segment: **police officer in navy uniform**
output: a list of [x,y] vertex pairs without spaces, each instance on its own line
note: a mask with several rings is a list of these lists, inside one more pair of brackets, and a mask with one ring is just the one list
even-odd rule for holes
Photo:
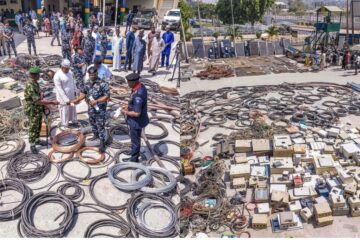
[[141,133],[143,129],[148,125],[149,121],[147,110],[147,91],[146,87],[139,82],[140,77],[137,73],[132,73],[126,76],[128,84],[131,89],[131,94],[130,99],[128,103],[128,107],[122,109],[122,113],[127,117],[127,123],[129,127],[130,136],[132,145],[131,150],[131,162],[138,162],[140,153],[141,141]]
[[81,100],[85,99],[88,105],[88,110],[89,120],[94,136],[91,140],[100,139],[100,146],[99,150],[101,153],[105,153],[106,129],[105,131],[106,115],[106,111],[107,103],[110,98],[110,91],[108,82],[101,80],[98,76],[97,69],[94,67],[90,67],[88,70],[89,76],[89,80],[84,86],[81,90],[80,96],[76,99],[71,102],[74,104],[78,104]]

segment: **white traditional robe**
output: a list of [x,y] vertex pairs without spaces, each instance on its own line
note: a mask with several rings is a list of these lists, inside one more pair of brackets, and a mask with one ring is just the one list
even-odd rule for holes
[[101,38],[101,36],[99,32],[95,33],[96,32],[92,32],[92,36],[95,40],[95,47],[93,56],[92,61],[94,61],[96,54],[96,46],[100,44]]
[[160,60],[161,54],[164,49],[165,45],[164,40],[160,37],[159,39],[155,37],[152,39],[152,43],[151,48],[152,52],[150,60],[150,70],[152,70],[156,71],[158,68],[158,67]]
[[76,95],[75,95],[77,90],[76,87],[75,82],[73,78],[73,74],[70,70],[66,75],[61,69],[59,69],[54,76],[55,91],[56,95],[56,99],[59,103],[59,107],[61,123],[62,126],[67,127],[69,123],[69,120],[73,122],[77,120],[76,111],[76,107],[74,106],[66,105],[66,103],[70,101],[75,99]]
[[123,51],[123,39],[120,35],[119,37],[115,35],[112,40],[112,44],[113,60],[113,69],[115,69],[120,70],[121,66],[121,54]]

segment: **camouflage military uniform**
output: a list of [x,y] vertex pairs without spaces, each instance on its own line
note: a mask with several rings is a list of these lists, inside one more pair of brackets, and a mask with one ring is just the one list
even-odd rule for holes
[[101,36],[100,48],[101,54],[101,58],[104,60],[106,56],[107,51],[107,47],[108,43],[107,35],[106,33],[102,33]]
[[16,55],[17,57],[17,50],[16,52],[15,42],[13,36],[13,29],[9,26],[10,27],[5,27],[4,32],[4,34],[9,38],[5,38],[5,41],[8,53],[8,56],[11,57],[11,54],[10,47],[13,49],[15,57]]
[[83,37],[82,46],[84,50],[85,61],[87,65],[90,65],[92,63],[92,59],[94,54],[95,46],[95,39],[90,35],[91,36],[86,36],[84,39]]
[[71,60],[71,47],[70,49],[71,34],[67,32],[63,31],[61,36],[62,46],[62,54],[63,58],[65,58],[69,60]]
[[60,46],[59,34],[59,30],[60,26],[59,25],[59,21],[57,20],[53,20],[52,22],[51,20],[52,30],[53,38],[52,36],[51,46],[52,46],[55,39],[57,39],[58,45]]
[[76,66],[83,63],[85,63],[85,57],[84,55],[80,55],[77,53],[75,53],[72,57],[72,72],[73,72],[76,83],[76,86],[81,92],[84,87],[84,77],[83,68],[81,67]]
[[26,24],[23,29],[23,33],[27,38],[28,49],[30,56],[31,54],[31,46],[32,44],[33,50],[36,56],[35,36],[36,32],[36,28],[31,24]]
[[90,105],[90,98],[93,97],[94,101],[104,96],[110,96],[109,84],[107,82],[103,81],[98,78],[94,83],[90,81],[85,84],[82,92],[86,94],[86,101],[90,107],[88,109],[89,121],[91,125],[94,136],[98,136],[102,142],[105,142],[106,132],[105,134],[106,112],[107,102],[102,103],[98,103],[99,111],[96,110],[95,107]]
[[33,81],[29,79],[26,84],[24,93],[25,101],[25,115],[28,117],[29,121],[29,143],[33,146],[37,143],[39,142],[41,126],[42,120],[43,106],[37,104],[37,101],[40,100],[40,88],[38,83]]

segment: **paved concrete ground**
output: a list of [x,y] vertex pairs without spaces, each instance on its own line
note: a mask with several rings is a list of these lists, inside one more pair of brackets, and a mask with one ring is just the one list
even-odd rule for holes
[[199,90],[215,90],[222,87],[243,86],[268,85],[273,85],[280,84],[286,82],[290,83],[313,82],[331,82],[339,84],[345,84],[348,82],[353,82],[360,83],[360,75],[354,75],[354,70],[343,71],[340,67],[331,67],[321,72],[315,73],[311,72],[303,73],[287,73],[264,75],[256,76],[236,77],[224,78],[217,80],[200,80],[199,78],[193,77],[190,81],[181,83],[181,95],[194,91]]
[[[245,86],[266,85],[274,85],[286,82],[291,83],[314,82],[328,82],[342,84],[349,82],[354,82],[359,83],[360,76],[355,76],[353,70],[349,71],[343,71],[338,67],[333,67],[321,72],[315,73],[287,73],[245,77],[238,77],[224,78],[217,80],[202,80],[194,77],[190,81],[181,83],[181,95],[195,91],[214,90],[225,87]],[[303,223],[304,228],[299,230],[289,231],[285,231],[278,233],[272,233],[270,224],[266,230],[254,230],[251,228],[245,229],[251,233],[251,237],[270,237],[274,238],[311,237],[335,237],[340,238],[359,237],[360,233],[359,230],[360,218],[343,216],[334,216],[334,224],[324,227],[314,227],[313,223],[308,224]],[[200,133],[198,142],[201,146],[196,151],[193,158],[201,157],[213,154],[213,147],[210,146],[217,142],[211,139],[216,133],[228,134],[234,131],[218,127],[210,126],[210,128],[204,132]],[[350,128],[359,126],[358,116],[349,116],[340,120],[344,123],[351,122]],[[235,190],[231,189],[228,183],[226,196],[230,198],[235,194]],[[219,237],[219,235],[213,232],[208,234],[211,237]],[[193,181],[195,180],[195,175],[190,175],[186,176]],[[224,124],[227,126],[235,127],[235,124]],[[202,146],[201,145],[207,141],[210,141]]]
[[[104,179],[98,182],[95,189],[95,194],[102,202],[112,205],[119,205],[126,202],[129,198],[130,194],[122,192],[115,188],[108,179]],[[56,222],[55,219],[63,210],[58,204],[46,204],[37,209],[35,216],[35,225],[41,229],[55,229],[62,220],[60,217]],[[67,237],[84,237],[85,229],[93,222],[100,219],[108,219],[104,214],[85,213],[78,216],[76,220],[76,224]],[[166,224],[169,217],[168,212],[157,209],[149,211],[146,217],[150,224],[157,228],[161,227]],[[37,50],[39,54],[57,54],[61,55],[61,48],[56,46],[52,47],[50,45],[51,37],[45,37],[41,33],[41,38],[36,40]],[[17,226],[18,220],[6,222],[0,222],[0,238],[14,238],[19,237],[17,233]],[[149,75],[144,72],[143,78],[147,78],[158,83],[162,86],[175,87],[177,83],[167,81],[170,77],[169,72],[163,69],[160,74],[154,77]],[[43,188],[38,190],[34,190],[34,194],[48,189],[43,187],[49,184],[56,176],[57,170],[53,165],[49,174],[39,182],[29,185],[32,189]],[[20,194],[12,191],[8,191],[0,198],[0,202],[13,202],[13,203],[0,206],[0,209],[10,209],[17,205],[16,201],[21,199]],[[76,176],[85,176],[87,169],[76,162],[70,164],[66,167],[66,171]],[[170,134],[164,139],[179,142],[179,134],[174,131],[169,123],[164,123]],[[108,168],[114,165],[112,162],[109,166],[101,167],[97,166],[91,167],[93,177],[107,172]],[[85,181],[83,188],[85,192],[85,197],[82,203],[95,203],[89,194],[89,190],[87,186],[90,182]],[[171,146],[167,147],[161,150],[167,151],[172,156],[179,156],[179,148]],[[117,234],[119,230],[109,227],[103,227],[99,232]],[[0,173],[0,179],[3,179],[6,174],[6,162],[0,162],[1,175]],[[17,48],[19,53],[27,53],[27,45],[25,40]],[[147,133],[157,134],[162,131],[156,127],[149,126],[146,130]],[[83,103],[77,106],[77,112],[82,112],[87,105]],[[129,171],[121,173],[120,177],[129,180]],[[149,152],[142,141],[142,151],[149,157]],[[107,148],[108,152],[113,156],[118,149]],[[179,196],[175,195],[172,199],[176,205],[179,200]],[[29,150],[27,136],[23,136],[26,143],[26,150]],[[43,147],[40,151],[47,154],[49,150]],[[87,118],[87,114],[81,114],[78,119]],[[164,163],[170,170],[174,170],[172,165]],[[150,140],[151,145],[157,144],[158,140]],[[51,190],[56,190],[60,184],[56,184]],[[90,210],[80,206],[79,211]],[[116,75],[126,76],[126,73],[121,72]],[[122,211],[121,216],[126,217],[126,211]],[[58,181],[64,180],[61,176]],[[180,37],[176,36],[177,40]]]

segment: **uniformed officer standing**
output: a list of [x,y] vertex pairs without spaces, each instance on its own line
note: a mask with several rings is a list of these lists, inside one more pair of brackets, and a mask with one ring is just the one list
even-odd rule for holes
[[103,60],[104,61],[106,56],[108,43],[107,35],[107,31],[106,28],[104,28],[101,34],[100,47],[101,57]]
[[57,17],[55,17],[51,22],[52,30],[53,38],[52,36],[51,46],[53,46],[54,40],[57,39],[58,45],[59,46],[61,46],[59,36],[60,27],[60,23]]
[[84,77],[86,69],[85,57],[84,54],[83,49],[81,46],[77,46],[75,54],[72,57],[72,71],[74,75],[75,80],[77,89],[81,91],[83,89],[84,85]]
[[11,56],[10,46],[13,49],[15,57],[17,56],[17,53],[15,45],[14,37],[14,33],[12,28],[10,27],[8,21],[5,25],[4,33],[5,41],[7,48],[9,59]]
[[37,55],[36,51],[35,40],[35,35],[37,30],[36,30],[35,26],[30,23],[29,20],[26,20],[25,23],[25,25],[23,29],[23,33],[27,38],[27,42],[29,54],[31,55],[31,45],[32,45],[35,55]]
[[44,110],[44,106],[52,104],[58,104],[58,101],[48,101],[44,100],[39,87],[38,81],[40,74],[40,68],[36,67],[32,67],[30,70],[30,78],[27,82],[25,88],[24,94],[25,100],[25,114],[29,120],[29,141],[31,148],[31,153],[37,154],[38,152],[36,148],[36,144],[44,145],[44,143],[40,142],[40,134],[42,119],[42,115]]
[[68,24],[66,27],[66,31],[62,32],[61,36],[62,46],[62,55],[64,59],[67,58],[65,59],[71,60],[71,48],[70,44],[71,38],[70,27]]
[[95,38],[93,38],[92,33],[90,29],[88,29],[87,32],[87,36],[83,38],[82,42],[81,44],[84,50],[85,57],[85,61],[87,65],[90,65],[92,61],[94,53],[95,47]]
[[88,109],[89,121],[91,125],[94,136],[91,140],[96,140],[94,139],[100,138],[100,146],[99,151],[104,154],[105,150],[105,140],[106,134],[105,130],[107,101],[110,99],[110,95],[109,84],[105,81],[98,78],[97,71],[96,67],[92,67],[88,69],[89,81],[85,84],[83,90],[81,90],[80,96],[76,99],[71,102],[77,104],[85,98],[88,105]]
[[131,94],[130,99],[128,103],[128,107],[123,108],[122,112],[127,118],[127,123],[129,127],[130,136],[132,145],[131,148],[131,161],[135,162],[139,161],[140,150],[141,144],[141,133],[143,129],[148,125],[149,121],[147,110],[147,92],[146,87],[139,82],[140,77],[137,73],[132,73],[126,76],[128,84],[131,89]]

